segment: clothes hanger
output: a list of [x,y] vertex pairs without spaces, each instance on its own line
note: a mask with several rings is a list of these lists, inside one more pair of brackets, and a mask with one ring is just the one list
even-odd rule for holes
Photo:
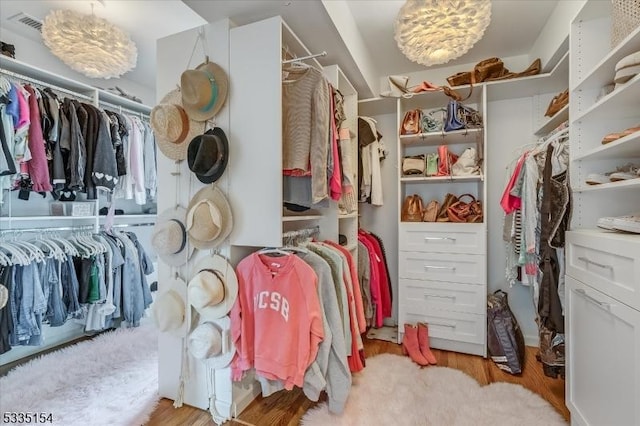
[[25,266],[30,264],[29,256],[20,248],[14,245],[8,241],[4,241],[0,246],[0,250],[4,250],[10,256],[9,258],[12,265],[20,265]]
[[281,248],[265,248],[258,251],[258,254],[270,255],[277,254],[275,255],[286,256],[291,256],[293,253],[286,251]]

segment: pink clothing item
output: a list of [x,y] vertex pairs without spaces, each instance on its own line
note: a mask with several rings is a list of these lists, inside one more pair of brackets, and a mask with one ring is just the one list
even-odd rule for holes
[[319,343],[324,339],[321,311],[317,293],[317,277],[313,269],[301,259],[294,255],[275,257],[257,253],[253,253],[241,261],[237,267],[239,290],[237,300],[230,313],[232,338],[237,348],[237,353],[231,365],[233,381],[241,380],[243,372],[252,368],[267,377],[275,377],[284,382],[285,388],[289,390],[296,386],[302,387],[306,369],[316,358]]
[[516,166],[512,175],[504,191],[501,199],[500,204],[505,212],[507,214],[511,213],[516,210],[520,210],[522,201],[520,197],[515,196],[511,194],[511,190],[512,190],[516,182],[521,171],[523,165],[526,158],[527,152],[518,159]]
[[326,244],[330,245],[345,255],[347,260],[353,289],[358,327],[360,334],[366,332],[366,320],[364,312],[364,307],[358,275],[356,262],[351,254],[347,249],[332,241],[325,241]]
[[[19,133],[22,128],[30,125],[31,121],[30,107],[28,102],[23,91],[26,89],[16,85],[16,89],[19,108],[19,118],[18,122],[15,127],[16,133]],[[30,93],[32,91],[27,91]],[[36,102],[37,105],[37,99]]]
[[27,85],[25,88],[29,93],[29,108],[31,120],[31,125],[29,126],[28,139],[28,146],[31,153],[32,157],[28,164],[29,175],[33,186],[33,191],[40,192],[48,192],[53,190],[50,179],[48,165],[45,150],[45,143],[41,125],[37,99],[33,88]]
[[[340,200],[342,193],[342,177],[340,167],[340,159],[338,149],[338,142],[339,136],[334,117],[334,111],[335,107],[334,102],[334,96],[330,95],[330,122],[331,126],[330,131],[330,141],[331,153],[333,161],[333,170],[331,175],[329,178],[329,189],[331,198],[336,201]],[[329,92],[333,95],[333,87],[329,84]]]
[[380,285],[380,280],[378,264],[380,260],[377,255],[374,247],[365,235],[359,233],[358,240],[366,247],[369,254],[370,268],[370,284],[371,302],[375,312],[375,316],[372,320],[375,327],[383,327],[383,309]]
[[392,304],[390,288],[390,280],[384,259],[384,254],[380,245],[377,239],[363,230],[359,230],[359,235],[363,235],[368,240],[375,251],[376,257],[376,265],[378,269],[378,273],[382,308],[382,314],[384,318],[391,317],[392,313]]

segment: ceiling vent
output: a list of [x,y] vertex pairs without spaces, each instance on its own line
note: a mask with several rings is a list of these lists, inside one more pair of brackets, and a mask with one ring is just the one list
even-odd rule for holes
[[38,19],[23,12],[14,15],[8,18],[9,21],[13,21],[18,22],[36,30],[41,32],[42,26],[42,21]]

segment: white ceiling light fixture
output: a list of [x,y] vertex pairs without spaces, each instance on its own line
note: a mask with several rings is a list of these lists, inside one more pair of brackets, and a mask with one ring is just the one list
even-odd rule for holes
[[406,57],[414,62],[427,66],[442,64],[461,56],[470,50],[476,42],[480,40],[490,22],[491,14],[491,0],[407,0],[400,10],[394,23],[395,39],[399,48]]
[[53,10],[44,20],[42,27],[42,35],[45,43],[52,53],[73,69],[91,78],[102,78],[107,79],[120,76],[134,68],[137,62],[137,50],[136,46],[127,33],[109,22],[92,14],[88,15],[69,10]]

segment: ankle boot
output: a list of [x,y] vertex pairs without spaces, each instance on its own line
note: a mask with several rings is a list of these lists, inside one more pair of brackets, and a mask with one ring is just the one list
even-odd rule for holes
[[419,347],[418,338],[418,330],[416,327],[409,324],[404,324],[404,330],[405,330],[402,344],[403,352],[406,356],[408,354],[413,361],[422,366],[426,366],[429,365],[428,360],[424,357],[420,351]]
[[428,332],[428,327],[426,323],[417,323],[417,331],[419,346],[420,351],[424,358],[431,364],[436,364],[437,361],[433,353],[430,348]]

